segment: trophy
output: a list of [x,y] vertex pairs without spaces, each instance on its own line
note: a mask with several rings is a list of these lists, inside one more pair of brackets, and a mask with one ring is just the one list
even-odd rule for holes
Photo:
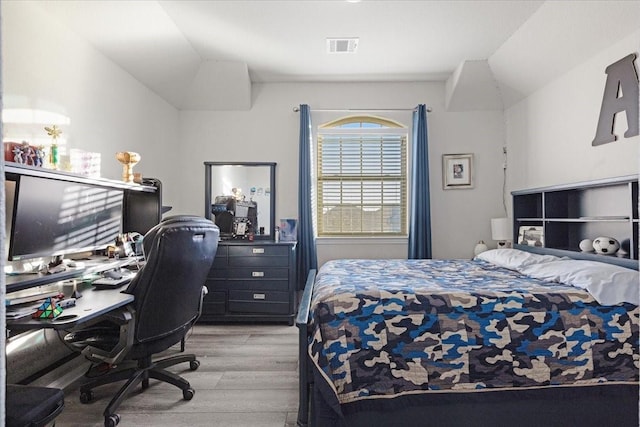
[[123,169],[122,180],[128,183],[133,183],[134,181],[133,166],[137,164],[141,159],[141,157],[138,153],[125,151],[126,152],[116,152],[116,159],[123,165]]

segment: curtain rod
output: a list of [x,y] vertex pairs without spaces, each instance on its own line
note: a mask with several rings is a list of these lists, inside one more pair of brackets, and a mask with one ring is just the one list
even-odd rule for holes
[[[312,111],[317,112],[385,112],[408,111],[415,111],[416,109],[415,107],[413,108],[379,109],[318,109],[311,109]],[[294,112],[299,112],[300,108],[295,106],[293,109]],[[432,112],[432,108],[427,106],[426,111],[428,112]]]

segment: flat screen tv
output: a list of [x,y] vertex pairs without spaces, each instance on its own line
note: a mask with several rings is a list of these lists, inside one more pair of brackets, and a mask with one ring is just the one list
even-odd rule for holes
[[122,230],[123,190],[103,187],[84,183],[22,175],[17,179],[14,199],[8,258],[12,261],[34,258],[61,256],[66,254],[100,250],[113,243]]

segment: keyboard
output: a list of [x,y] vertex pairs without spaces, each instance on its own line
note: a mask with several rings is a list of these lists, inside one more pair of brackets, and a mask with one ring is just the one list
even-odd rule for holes
[[128,275],[124,274],[121,278],[110,278],[106,277],[100,278],[92,282],[92,285],[97,289],[112,289],[121,287],[129,283],[134,275]]

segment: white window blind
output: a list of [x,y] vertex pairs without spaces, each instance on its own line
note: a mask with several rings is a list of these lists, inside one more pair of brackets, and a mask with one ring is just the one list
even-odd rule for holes
[[407,196],[406,157],[406,134],[400,129],[364,129],[334,129],[330,132],[321,132],[318,136],[317,200],[318,236],[359,236],[406,235],[406,202]]

